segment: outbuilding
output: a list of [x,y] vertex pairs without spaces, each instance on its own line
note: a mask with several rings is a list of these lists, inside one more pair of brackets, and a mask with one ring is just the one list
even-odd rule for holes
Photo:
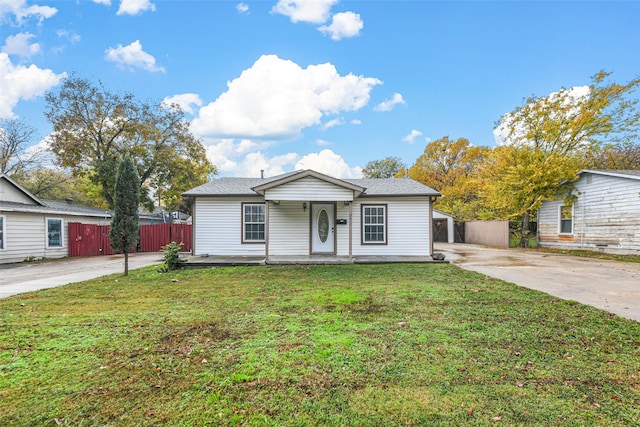
[[548,201],[544,202],[538,212],[538,246],[543,247],[569,249],[588,249],[620,254],[640,254],[640,170],[582,170],[575,184],[577,198],[571,206],[566,206],[562,200]]
[[243,178],[223,177],[185,192],[184,196],[192,199],[193,231],[193,256],[210,256],[258,257],[269,263],[292,261],[301,262],[357,262],[363,258],[401,257],[406,260],[430,258],[433,252],[433,203],[441,194],[435,190],[409,178],[369,179],[339,179],[311,170],[301,170],[267,178]]
[[112,215],[108,211],[76,204],[70,199],[63,201],[41,200],[22,187],[6,175],[0,173],[0,264],[47,258],[59,258],[68,256],[69,243],[67,239],[69,222],[81,222],[87,224],[109,224]]

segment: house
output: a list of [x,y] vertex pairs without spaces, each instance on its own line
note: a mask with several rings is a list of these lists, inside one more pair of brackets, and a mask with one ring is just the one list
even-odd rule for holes
[[220,178],[185,192],[183,196],[193,199],[193,254],[199,256],[246,256],[261,257],[268,263],[286,259],[304,262],[356,262],[358,257],[429,257],[433,254],[432,235],[432,204],[441,193],[408,178],[371,179],[337,179],[312,170],[301,170],[269,178]]
[[433,218],[434,238],[434,242],[454,243],[455,239],[454,230],[454,225],[455,217],[448,213],[435,209],[433,209]]
[[570,249],[587,249],[622,254],[640,254],[640,170],[582,170],[574,184],[578,198],[571,206],[565,206],[562,200],[544,202],[538,212],[538,244],[542,247]]
[[25,259],[54,258],[66,257],[68,253],[68,244],[67,239],[69,222],[80,222],[90,224],[109,224],[111,215],[108,211],[74,204],[72,200],[60,201],[41,200],[37,198],[6,175],[0,173],[0,264],[25,261]]

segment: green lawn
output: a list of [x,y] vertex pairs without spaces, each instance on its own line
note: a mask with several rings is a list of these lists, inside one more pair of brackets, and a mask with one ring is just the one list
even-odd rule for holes
[[293,267],[235,267],[160,273],[153,267],[133,271],[128,279],[119,275],[0,300],[0,425],[110,425],[407,426],[485,426],[490,425],[555,426],[640,426],[640,323],[444,264],[395,264]]

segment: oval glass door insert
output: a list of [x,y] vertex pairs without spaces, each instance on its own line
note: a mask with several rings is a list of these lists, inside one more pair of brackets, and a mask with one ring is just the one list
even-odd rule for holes
[[329,220],[327,211],[323,208],[319,213],[317,223],[318,236],[321,242],[325,243],[327,240],[329,232]]

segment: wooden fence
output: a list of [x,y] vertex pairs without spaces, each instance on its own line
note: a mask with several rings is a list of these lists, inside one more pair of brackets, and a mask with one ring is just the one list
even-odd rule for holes
[[[109,231],[111,226],[107,225],[86,224],[71,222],[68,225],[68,240],[69,244],[68,253],[69,257],[82,256],[113,255],[114,253],[110,246]],[[185,224],[161,223],[162,224],[144,225],[140,226],[138,246],[136,252],[159,252],[162,246],[172,242],[183,243],[182,252],[190,252],[192,244],[192,224]]]

